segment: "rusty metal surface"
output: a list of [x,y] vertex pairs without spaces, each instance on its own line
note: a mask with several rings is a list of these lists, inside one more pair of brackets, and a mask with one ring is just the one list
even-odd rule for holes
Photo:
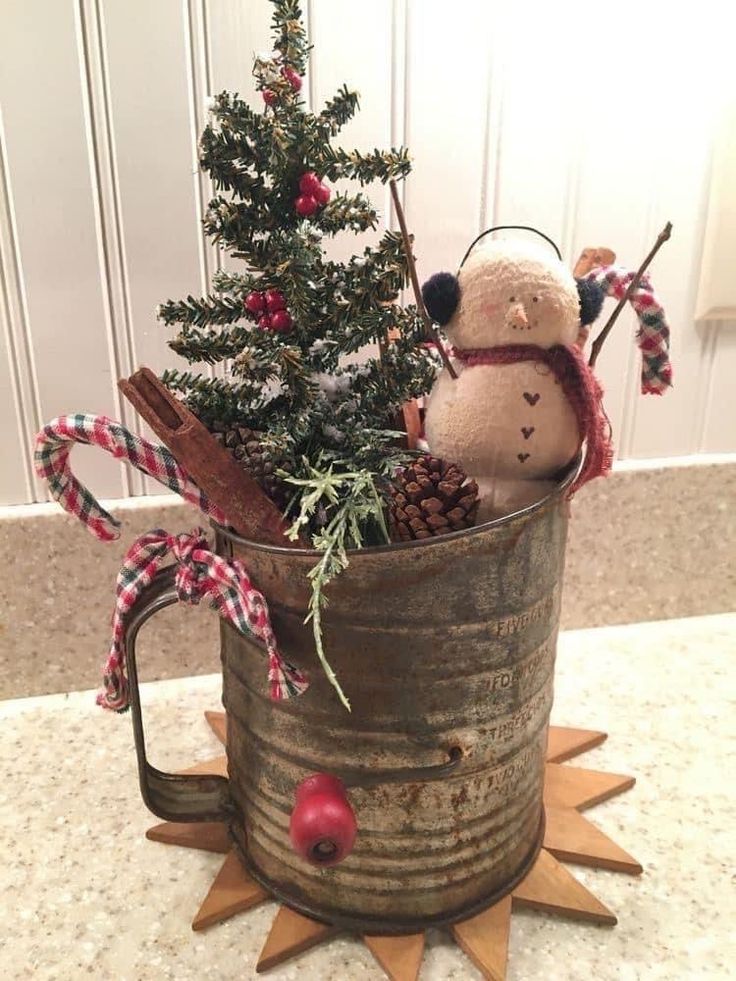
[[137,636],[141,627],[161,609],[178,602],[175,580],[176,567],[170,566],[157,572],[150,583],[143,589],[126,618],[124,643],[134,738],[138,763],[140,790],[145,804],[153,813],[167,821],[192,822],[226,820],[231,814],[229,783],[224,777],[212,775],[189,775],[165,773],[152,766],[147,759],[144,727],[138,679],[136,647]]
[[234,846],[244,866],[250,873],[275,899],[312,918],[326,922],[343,929],[368,934],[390,935],[413,934],[434,926],[444,926],[464,921],[489,908],[513,890],[527,876],[537,859],[545,835],[545,816],[543,811],[538,834],[530,852],[517,867],[512,877],[506,880],[493,893],[485,893],[477,899],[461,908],[432,915],[419,916],[415,913],[410,917],[385,919],[385,913],[369,917],[365,914],[355,915],[338,908],[332,908],[327,915],[323,907],[315,908],[307,899],[297,898],[293,891],[284,892],[279,884],[267,878],[259,867],[254,864],[244,845],[244,836],[242,830],[230,831]]
[[[302,624],[310,591],[306,576],[316,554],[254,545],[218,529],[217,550],[241,558],[268,599],[279,646],[286,658],[310,673],[311,687],[302,697],[284,702],[270,701],[264,681],[264,650],[222,623],[223,700],[229,716],[228,747],[231,797],[241,816],[230,828],[252,872],[289,904],[322,918],[361,927],[407,929],[452,919],[488,904],[510,888],[539,848],[543,823],[542,792],[568,514],[560,488],[554,497],[515,516],[442,538],[350,553],[350,567],[329,588],[323,635],[329,658],[353,707],[348,714],[325,678],[314,654],[311,628]],[[324,770],[346,779],[359,828],[354,851],[340,866],[318,870],[297,857],[288,841],[288,825],[296,785],[311,773]]]

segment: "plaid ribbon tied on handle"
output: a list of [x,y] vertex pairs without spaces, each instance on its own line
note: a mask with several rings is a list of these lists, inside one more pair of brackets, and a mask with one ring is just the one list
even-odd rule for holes
[[170,553],[177,563],[175,587],[180,600],[195,605],[203,600],[244,635],[251,634],[264,643],[268,657],[268,680],[271,699],[280,700],[300,694],[308,687],[308,681],[302,672],[284,660],[278,652],[265,597],[254,587],[242,562],[235,559],[225,559],[211,551],[203,529],[197,527],[190,534],[170,535],[159,528],[140,537],[129,550],[117,578],[112,644],[104,672],[104,688],[96,700],[102,707],[120,712],[128,708],[129,700],[128,682],[125,672],[125,652],[124,645],[126,617],[145,587],[149,585]]
[[[127,552],[117,579],[112,644],[104,672],[104,689],[97,698],[100,706],[122,712],[129,704],[124,651],[125,618],[143,589],[149,584],[167,556],[172,553],[178,564],[175,584],[179,600],[196,605],[202,598],[243,634],[251,634],[264,643],[268,657],[268,682],[271,699],[282,700],[302,693],[309,685],[304,674],[284,660],[278,651],[265,598],[253,585],[242,562],[216,555],[210,549],[204,531],[200,527],[190,534],[170,535],[159,528],[140,537]],[[97,539],[110,542],[120,537],[120,523],[102,507],[92,493],[73,475],[68,458],[75,443],[95,445],[158,480],[220,524],[227,525],[227,518],[198,487],[165,446],[152,443],[105,416],[79,413],[57,417],[46,425],[36,437],[35,466],[37,474],[47,481],[51,494],[65,510],[77,517]]]

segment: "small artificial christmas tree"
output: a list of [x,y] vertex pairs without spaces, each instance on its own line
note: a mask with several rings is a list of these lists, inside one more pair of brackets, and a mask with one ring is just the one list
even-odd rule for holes
[[[309,50],[298,0],[272,0],[275,49],[270,57],[256,57],[253,71],[265,105],[256,111],[236,95],[218,94],[211,108],[214,120],[202,134],[200,163],[220,193],[210,202],[204,223],[206,234],[245,264],[242,272],[218,272],[212,295],[164,303],[158,318],[180,330],[169,346],[191,363],[226,364],[225,377],[212,378],[200,373],[167,371],[162,379],[229,448],[251,444],[240,456],[246,465],[263,458],[278,462],[279,502],[293,518],[292,535],[307,531],[324,558],[312,571],[313,597],[311,610],[318,652],[333,683],[346,701],[324,659],[319,621],[325,584],[347,564],[346,549],[389,540],[384,513],[387,478],[406,453],[398,448],[395,420],[404,403],[429,391],[436,373],[436,359],[424,345],[425,329],[417,308],[396,302],[409,272],[400,234],[388,230],[378,243],[343,264],[326,258],[321,239],[343,231],[357,233],[376,228],[379,216],[364,194],[333,193],[329,183],[346,178],[366,183],[405,177],[411,168],[406,148],[361,153],[333,147],[330,142],[358,109],[358,94],[343,86],[319,113],[306,112],[300,93]],[[356,357],[368,345],[374,345],[372,355]]]

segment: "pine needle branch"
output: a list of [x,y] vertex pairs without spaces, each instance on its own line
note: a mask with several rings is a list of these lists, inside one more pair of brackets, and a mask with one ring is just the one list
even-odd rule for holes
[[335,96],[326,103],[325,107],[320,113],[318,119],[322,133],[326,135],[335,136],[339,131],[355,114],[359,107],[359,97],[357,92],[349,90],[347,86],[343,85]]
[[343,178],[357,179],[362,185],[377,179],[385,183],[390,179],[405,177],[412,168],[407,148],[403,147],[386,151],[375,150],[366,154],[357,150],[347,151],[341,148],[334,148],[327,144],[314,150],[313,155],[321,171],[332,180]]
[[373,473],[363,471],[334,472],[339,461],[330,462],[326,469],[319,469],[324,460],[323,456],[315,467],[304,460],[307,477],[299,478],[284,475],[287,481],[300,489],[299,512],[287,534],[293,540],[297,540],[302,530],[309,526],[318,509],[322,508],[329,516],[321,531],[313,537],[314,547],[322,552],[321,558],[308,574],[312,589],[305,623],[312,622],[315,649],[329,682],[333,685],[342,704],[350,711],[350,704],[325,653],[322,630],[322,612],[329,604],[324,590],[334,578],[346,569],[349,564],[347,552],[350,547],[359,548],[363,545],[366,522],[377,521],[384,540],[389,541],[388,531],[383,516],[381,500],[375,484]]
[[243,316],[242,299],[225,296],[215,296],[211,294],[201,298],[196,298],[190,295],[184,300],[178,302],[170,300],[160,306],[157,311],[157,318],[167,325],[176,324],[187,324],[199,327],[231,324]]

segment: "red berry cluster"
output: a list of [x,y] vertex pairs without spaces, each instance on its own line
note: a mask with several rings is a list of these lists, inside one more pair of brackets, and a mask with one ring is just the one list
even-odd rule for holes
[[[289,66],[284,66],[281,70],[281,74],[288,82],[294,92],[299,92],[302,86],[302,78],[294,69]],[[263,100],[269,106],[273,106],[278,100],[278,96],[277,92],[271,89],[266,89],[262,91]]]
[[300,195],[295,199],[295,208],[298,214],[303,217],[310,217],[321,207],[329,202],[331,194],[330,188],[320,181],[316,173],[310,171],[303,174],[299,182]]
[[246,310],[257,322],[258,327],[264,330],[269,330],[284,334],[289,331],[294,323],[286,307],[286,301],[284,296],[278,289],[270,289],[266,291],[252,291],[247,294],[244,300],[244,306]]

